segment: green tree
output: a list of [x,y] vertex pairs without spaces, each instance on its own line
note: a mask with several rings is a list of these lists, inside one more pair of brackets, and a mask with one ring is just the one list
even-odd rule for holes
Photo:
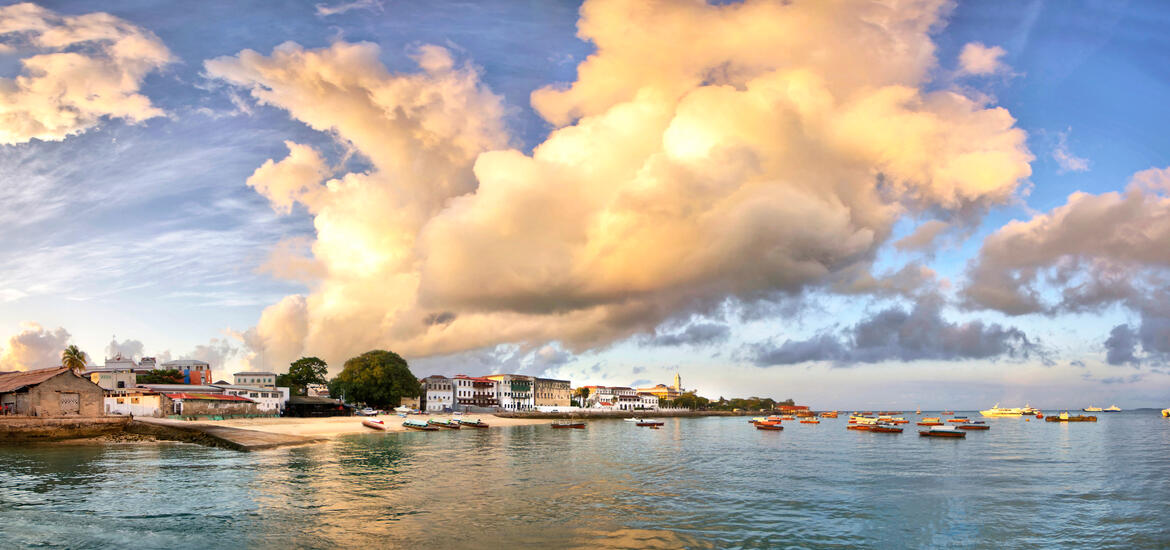
[[403,397],[417,397],[420,393],[420,383],[410,370],[406,361],[394,352],[382,350],[373,350],[345,361],[343,371],[329,382],[330,395],[334,397],[343,397],[348,403],[363,403],[369,406],[383,408],[399,406]]
[[184,376],[182,372],[174,369],[155,369],[143,374],[137,374],[136,381],[141,384],[184,384]]
[[85,369],[87,362],[86,354],[79,349],[76,345],[70,345],[63,350],[61,358],[63,368],[67,367],[75,371],[80,371]]
[[305,395],[307,391],[307,386],[311,384],[327,384],[327,364],[322,360],[316,357],[303,357],[290,364],[288,373],[278,375],[276,382],[278,386],[289,387],[292,394],[297,395]]

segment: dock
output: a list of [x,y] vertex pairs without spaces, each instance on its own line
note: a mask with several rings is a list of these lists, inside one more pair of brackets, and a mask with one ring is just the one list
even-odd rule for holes
[[271,433],[197,422],[148,417],[135,417],[125,430],[129,432],[150,435],[163,439],[182,441],[248,452],[286,446],[299,445],[324,441],[325,439],[286,434]]

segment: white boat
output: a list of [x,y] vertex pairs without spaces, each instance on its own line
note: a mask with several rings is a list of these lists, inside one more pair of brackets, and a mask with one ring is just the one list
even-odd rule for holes
[[997,402],[994,407],[990,409],[980,411],[981,415],[988,417],[1018,417],[1025,414],[1025,409],[1019,408],[1001,408]]
[[1025,407],[1022,410],[1025,415],[1034,415],[1042,413],[1039,409],[1034,408],[1030,406],[1030,403],[1026,403]]
[[1081,409],[1085,412],[1102,412],[1103,410],[1102,408],[1094,406],[1092,406]]
[[1114,404],[1107,408],[1103,409],[1103,412],[1120,412],[1123,410]]
[[644,421],[640,418],[635,417],[633,418],[627,418],[623,420],[626,422],[638,423]]

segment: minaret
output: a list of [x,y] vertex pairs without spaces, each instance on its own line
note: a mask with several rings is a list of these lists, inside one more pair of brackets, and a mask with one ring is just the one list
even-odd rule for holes
[[681,383],[681,379],[680,375],[676,372],[673,383],[673,388],[676,390],[681,392],[682,388]]

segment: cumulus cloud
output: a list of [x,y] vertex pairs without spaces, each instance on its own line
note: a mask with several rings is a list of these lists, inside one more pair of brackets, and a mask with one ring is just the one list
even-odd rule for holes
[[207,362],[213,370],[217,370],[222,369],[229,360],[233,358],[239,353],[239,349],[233,344],[231,340],[224,338],[211,338],[207,344],[202,344],[196,345],[192,351],[181,355],[179,359],[192,359]]
[[1104,345],[1107,351],[1106,358],[1107,362],[1112,365],[1133,364],[1139,363],[1136,353],[1138,338],[1136,333],[1128,324],[1116,325],[1111,331],[1109,338],[1105,340]]
[[742,354],[758,366],[786,365],[822,361],[843,365],[889,361],[987,359],[1003,357],[1025,359],[1035,356],[1048,363],[1046,351],[1019,329],[995,324],[986,325],[981,321],[957,323],[947,321],[941,316],[940,299],[928,299],[917,302],[909,312],[899,307],[884,309],[840,331],[823,332],[807,340],[769,341],[748,345]]
[[938,236],[948,229],[951,225],[940,220],[929,220],[916,228],[912,233],[893,243],[898,250],[907,251],[927,250],[932,248]]
[[959,74],[969,75],[984,76],[1006,71],[1008,67],[1000,60],[1007,52],[1000,46],[987,46],[979,41],[966,44],[960,52],[959,61]]
[[143,81],[148,74],[172,61],[171,53],[154,34],[117,17],[101,12],[73,16],[61,15],[31,3],[21,3],[0,8],[0,43],[10,51],[31,54],[19,60],[23,71],[14,78],[0,78],[0,144],[18,144],[34,139],[57,141],[92,128],[106,118],[140,122],[164,114],[139,92]]
[[696,321],[688,324],[679,331],[671,332],[656,331],[653,335],[645,339],[643,343],[652,346],[673,347],[685,345],[696,346],[709,345],[725,341],[730,337],[730,329],[728,325],[720,323]]
[[247,51],[206,62],[207,74],[248,91],[254,98],[335,137],[369,160],[373,168],[360,173],[325,174],[319,155],[289,143],[290,157],[265,163],[248,182],[282,211],[300,203],[313,215],[317,236],[310,249],[320,275],[295,309],[283,301],[265,313],[249,339],[270,350],[278,340],[285,354],[307,349],[335,360],[375,347],[390,347],[409,356],[448,354],[512,343],[536,346],[555,340],[573,351],[594,348],[717,308],[728,299],[750,303],[857,276],[864,287],[873,256],[902,215],[929,211],[941,219],[977,212],[1010,199],[1030,173],[1026,136],[1008,112],[954,90],[929,90],[930,71],[936,66],[932,36],[946,7],[942,0],[883,3],[761,1],[718,6],[695,2],[588,1],[582,6],[579,35],[597,45],[571,84],[534,91],[531,104],[555,129],[530,153],[508,148],[501,99],[483,86],[474,67],[456,62],[442,47],[425,46],[416,53],[419,73],[387,72],[374,45],[340,43],[312,51],[287,42],[268,55]]
[[22,322],[20,330],[17,334],[10,336],[0,352],[0,371],[21,371],[55,367],[61,365],[61,355],[72,335],[62,327],[50,330],[34,322]]
[[132,339],[127,339],[120,342],[115,338],[112,339],[105,349],[106,358],[114,358],[120,356],[127,359],[139,360],[144,354],[144,345],[141,341]]

